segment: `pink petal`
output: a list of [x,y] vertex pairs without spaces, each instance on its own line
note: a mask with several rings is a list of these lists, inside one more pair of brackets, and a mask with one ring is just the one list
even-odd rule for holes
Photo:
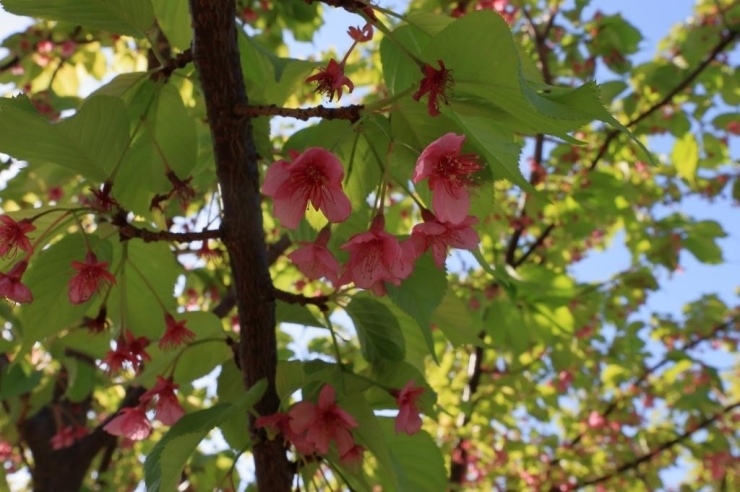
[[308,429],[313,424],[316,419],[317,413],[317,407],[311,402],[305,400],[294,405],[288,412],[291,418],[289,426],[292,431],[298,434],[302,433]]
[[470,207],[470,201],[468,191],[462,187],[457,187],[453,188],[446,186],[438,186],[433,193],[433,205],[434,211],[440,221],[454,224],[458,224],[464,221],[468,214]]
[[330,186],[323,188],[322,200],[320,208],[330,222],[336,223],[341,222],[347,219],[351,212],[351,205],[349,200],[343,190],[338,186]]
[[282,160],[278,160],[269,167],[264,180],[262,191],[265,195],[273,197],[277,191],[289,178],[289,174],[288,169],[290,165],[288,162]]

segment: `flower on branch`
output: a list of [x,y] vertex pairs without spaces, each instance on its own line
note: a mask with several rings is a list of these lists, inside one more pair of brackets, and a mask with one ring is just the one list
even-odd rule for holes
[[31,303],[33,300],[33,296],[29,288],[20,281],[28,265],[27,261],[23,260],[15,264],[7,274],[0,272],[0,297],[4,297],[11,301],[18,303]]
[[346,86],[350,93],[354,90],[354,85],[350,79],[344,75],[344,62],[338,63],[332,58],[326,67],[319,67],[320,72],[309,77],[304,81],[307,83],[314,82],[317,84],[315,92],[328,96],[330,101],[333,100],[335,92],[337,93],[337,100],[341,99],[343,92],[342,86]]
[[103,183],[102,189],[98,190],[91,188],[90,189],[93,196],[91,200],[86,200],[93,209],[101,213],[108,213],[119,206],[117,202],[110,194],[114,185],[110,182],[107,181]]
[[291,429],[290,422],[292,417],[287,413],[276,413],[276,414],[260,417],[255,422],[255,427],[265,427],[271,435],[282,434],[295,448],[297,452],[305,456],[310,455],[315,453],[315,446],[307,441],[304,433],[299,433],[295,432]]
[[326,226],[319,234],[315,242],[311,243],[303,242],[301,247],[289,254],[287,256],[306,277],[311,280],[318,280],[322,278],[327,278],[335,287],[338,283],[338,277],[340,265],[336,259],[327,247],[328,242],[330,238],[330,229]]
[[166,350],[175,348],[179,346],[190,342],[195,339],[195,334],[185,327],[187,320],[176,321],[173,316],[168,313],[165,316],[166,329],[164,334],[158,345],[160,349]]
[[480,242],[479,234],[470,226],[478,223],[478,218],[468,215],[459,225],[440,221],[431,211],[422,208],[422,216],[425,222],[415,225],[412,231],[411,239],[416,249],[416,254],[419,256],[430,249],[435,263],[440,269],[444,267],[448,248],[457,248],[469,250],[475,250]]
[[478,156],[471,154],[459,154],[466,136],[447,133],[427,146],[421,154],[417,161],[412,182],[417,183],[427,178],[429,186],[433,193],[433,209],[440,221],[458,225],[463,222],[467,216],[470,206],[470,199],[468,189],[473,183],[469,176],[483,168],[477,161]]
[[340,286],[354,281],[356,286],[365,289],[371,289],[376,295],[381,296],[386,293],[384,282],[388,281],[396,285],[400,285],[400,281],[406,278],[411,274],[416,256],[415,249],[411,241],[406,241],[401,245],[396,237],[384,231],[385,222],[383,215],[376,215],[369,231],[352,236],[348,242],[341,246],[341,250],[350,251],[350,258],[345,267],[345,271],[339,280]]
[[103,359],[101,364],[106,365],[108,374],[114,374],[120,371],[122,368],[130,365],[137,373],[144,361],[152,360],[145,349],[150,343],[146,337],[140,337],[136,338],[130,331],[126,330],[124,337],[119,338],[115,350],[109,351]]
[[148,437],[152,431],[152,427],[146,415],[146,405],[143,404],[133,408],[124,408],[119,411],[118,415],[105,425],[103,429],[110,434],[117,436],[122,436],[135,441],[144,439]]
[[358,425],[355,419],[345,411],[338,407],[335,401],[336,397],[335,391],[332,386],[325,384],[321,390],[317,404],[307,401],[300,402],[292,407],[289,412],[291,419],[289,423],[291,430],[299,435],[305,432],[305,438],[307,442],[315,447],[316,451],[322,454],[328,453],[330,442],[335,441],[340,456],[347,454],[355,445],[350,429],[356,428]]
[[149,404],[156,396],[157,400],[155,407],[155,418],[166,425],[172,425],[180,419],[185,413],[185,411],[178,401],[175,391],[180,386],[173,383],[171,379],[166,379],[158,375],[156,384],[138,399],[143,404]]
[[96,255],[92,251],[88,251],[84,262],[72,261],[71,266],[79,272],[70,280],[68,296],[71,303],[76,304],[81,304],[89,300],[95,292],[99,291],[111,284],[115,284],[116,280],[114,275],[107,271],[108,262],[98,262]]
[[264,194],[273,198],[274,215],[281,220],[284,226],[293,229],[297,227],[310,201],[315,210],[321,210],[330,222],[341,222],[347,219],[351,212],[351,205],[341,185],[345,173],[339,159],[330,152],[321,148],[309,148],[300,154],[296,154],[292,163],[280,160],[272,164],[267,173],[262,190]]
[[356,444],[346,452],[340,456],[340,462],[347,467],[356,472],[362,464],[365,448]]
[[428,111],[431,116],[436,116],[440,114],[439,107],[439,100],[449,105],[448,98],[454,85],[454,81],[452,75],[452,71],[446,68],[442,60],[438,60],[439,70],[426,63],[422,69],[423,78],[419,89],[412,96],[414,100],[419,101],[421,97],[428,93]]
[[17,222],[7,214],[0,216],[0,258],[13,258],[19,249],[31,254],[32,246],[27,234],[37,228],[27,219],[23,219]]
[[419,413],[420,411],[418,406],[419,400],[424,391],[424,387],[414,387],[416,381],[412,380],[406,384],[402,390],[391,390],[391,394],[394,396],[399,407],[399,412],[395,421],[395,429],[396,435],[404,431],[409,435],[413,435],[421,429],[422,423]]

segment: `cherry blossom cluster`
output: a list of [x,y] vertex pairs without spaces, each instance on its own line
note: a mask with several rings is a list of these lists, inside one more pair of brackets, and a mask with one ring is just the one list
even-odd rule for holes
[[[368,231],[353,236],[339,248],[350,253],[349,260],[342,268],[329,249],[330,230],[329,225],[321,231],[314,242],[305,243],[287,256],[308,279],[315,280],[326,278],[335,287],[353,283],[360,288],[371,290],[377,295],[386,294],[385,281],[397,285],[412,273],[416,259],[430,249],[437,267],[443,268],[448,248],[475,249],[481,239],[472,227],[479,221],[468,214],[470,207],[469,189],[473,186],[472,175],[482,169],[476,155],[460,153],[466,136],[448,133],[427,146],[418,158],[413,176],[414,184],[426,180],[432,193],[432,211],[422,207],[421,214],[424,222],[413,227],[410,238],[403,241],[385,231],[385,222],[382,211],[375,216]],[[296,228],[310,203],[316,211],[320,210],[331,223],[343,222],[351,213],[351,205],[342,188],[344,170],[340,161],[333,153],[321,148],[309,148],[301,153],[291,152],[292,163],[280,160],[272,164],[267,172],[262,190],[265,195],[272,198],[274,215],[288,228]]]
[[121,409],[118,414],[102,428],[111,435],[122,436],[134,441],[145,439],[149,436],[152,430],[152,426],[146,414],[149,407],[153,405],[155,413],[154,418],[165,425],[172,425],[180,419],[185,413],[177,398],[175,391],[179,386],[173,383],[171,378],[166,379],[158,375],[156,384],[139,398],[139,405]]
[[[318,455],[324,456],[329,452],[331,444],[335,444],[340,462],[346,466],[355,467],[360,465],[365,448],[357,444],[351,431],[359,426],[356,419],[346,411],[339,407],[336,402],[336,392],[331,385],[325,383],[320,392],[317,404],[306,400],[294,404],[287,412],[264,416],[257,419],[254,425],[266,428],[271,436],[282,435],[286,442],[292,445],[298,454],[305,456]],[[390,390],[400,408],[395,423],[396,433],[405,432],[411,436],[420,430],[422,424],[420,416],[419,399],[424,391],[423,387],[414,387],[415,383],[412,379],[402,390]]]

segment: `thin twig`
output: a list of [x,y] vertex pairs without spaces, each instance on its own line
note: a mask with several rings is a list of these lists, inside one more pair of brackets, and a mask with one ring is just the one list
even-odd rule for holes
[[326,107],[322,105],[306,108],[286,108],[273,105],[258,105],[236,106],[233,113],[242,116],[256,117],[261,116],[280,116],[289,117],[304,121],[314,117],[319,117],[328,120],[339,119],[348,120],[351,122],[359,121],[364,105],[352,105],[343,107],[333,108]]

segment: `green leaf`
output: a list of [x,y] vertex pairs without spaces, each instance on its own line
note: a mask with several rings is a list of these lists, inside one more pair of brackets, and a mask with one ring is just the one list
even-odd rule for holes
[[232,403],[219,403],[210,408],[185,415],[177,422],[169,430],[154,447],[147,457],[144,466],[145,483],[147,492],[162,492],[176,490],[179,483],[182,471],[188,459],[198,445],[210,431],[228,418],[235,412],[243,412],[252,407],[262,396],[267,386],[266,380],[262,380],[249,389],[242,397]]
[[295,304],[289,304],[279,300],[276,303],[276,322],[292,323],[307,326],[326,328],[313,314],[306,306],[302,306]]
[[696,173],[699,161],[699,149],[697,141],[692,133],[686,133],[682,138],[676,141],[671,155],[671,159],[679,176],[686,180],[690,184],[694,186],[696,182]]
[[289,397],[294,392],[303,387],[306,379],[302,361],[279,361],[276,372],[276,391],[280,399],[284,400]]
[[393,30],[393,40],[384,37],[380,45],[380,55],[383,68],[383,75],[390,94],[397,94],[419,83],[421,73],[416,63],[411,63],[408,54],[396,43],[400,43],[409,53],[419,56],[424,48],[432,38],[418,27],[404,25]]
[[157,19],[158,24],[172,46],[182,51],[186,50],[190,45],[192,38],[191,18],[187,2],[179,0],[151,0],[154,13]]
[[5,399],[29,393],[38,385],[41,380],[43,373],[42,371],[33,371],[28,375],[19,364],[7,365],[0,374],[0,399],[5,400]]
[[[219,403],[231,403],[238,400],[244,393],[244,385],[241,371],[237,368],[236,364],[227,362],[222,365],[220,374],[217,379],[217,394]],[[247,447],[250,443],[249,436],[249,429],[248,416],[246,412],[234,412],[219,424],[223,437],[233,450],[241,450]]]
[[125,320],[126,328],[138,336],[145,336],[151,339],[158,339],[164,332],[163,308],[174,315],[176,311],[177,303],[173,295],[174,287],[178,276],[184,269],[178,264],[168,245],[164,243],[146,243],[134,240],[121,243],[116,239],[108,241],[113,245],[114,254],[112,264],[113,268],[124,262],[118,274],[117,291],[109,296],[108,307],[109,318],[116,320]]
[[356,329],[364,358],[370,362],[383,358],[394,360],[403,360],[405,353],[404,340],[397,320],[388,309],[380,302],[368,297],[356,296],[345,309],[352,320]]
[[392,474],[382,468],[378,470],[383,488],[390,490],[408,491],[441,492],[447,489],[447,481],[446,470],[440,448],[431,436],[423,430],[411,436],[404,433],[396,434],[393,418],[382,417],[377,419],[387,444],[393,469]]
[[398,286],[387,284],[388,297],[399,307],[416,321],[423,332],[430,333],[432,315],[444,298],[447,287],[447,277],[445,271],[437,268],[430,254],[424,254],[417,260],[412,274]]
[[446,293],[440,305],[433,313],[431,320],[445,335],[455,347],[465,344],[470,344],[478,346],[484,346],[483,342],[478,336],[478,331],[468,309],[463,301],[450,289]]
[[150,0],[2,0],[2,5],[6,11],[13,14],[66,22],[76,25],[99,29],[112,33],[137,37],[144,37],[144,33],[151,28],[154,21],[154,17]]
[[125,107],[120,99],[102,95],[89,98],[75,115],[58,124],[54,124],[25,108],[22,100],[25,96],[12,99],[0,99],[0,152],[6,153],[16,158],[31,161],[36,160],[52,162],[78,173],[89,179],[104,181],[121,157],[128,143],[129,137],[129,122]]

